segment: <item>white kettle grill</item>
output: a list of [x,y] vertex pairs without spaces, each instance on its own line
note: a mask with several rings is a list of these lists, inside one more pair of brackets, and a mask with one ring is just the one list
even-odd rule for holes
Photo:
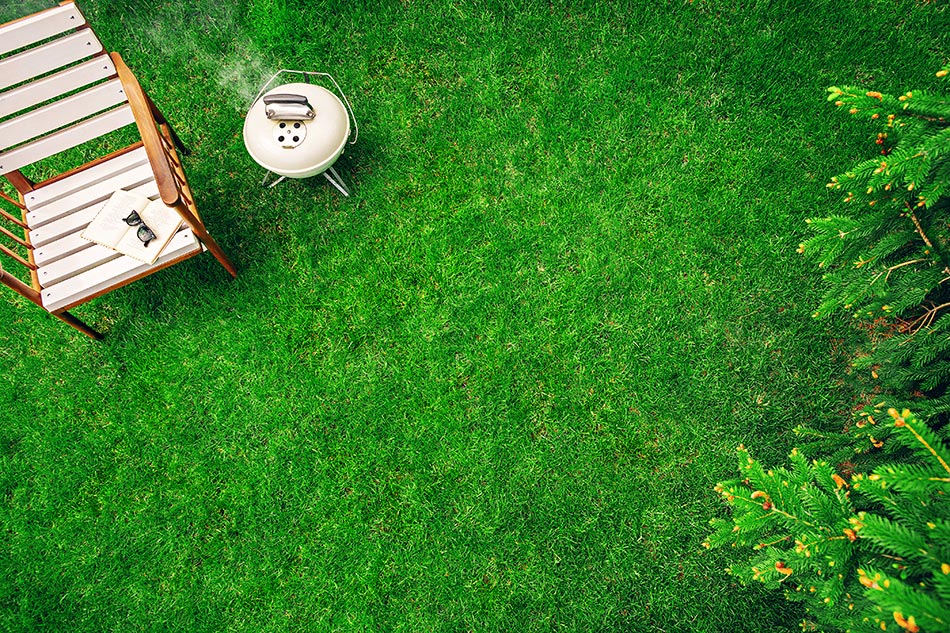
[[[266,184],[271,172],[279,177],[269,185],[274,186],[286,178],[306,178],[321,174],[346,197],[351,193],[333,166],[347,145],[355,143],[358,137],[358,126],[351,105],[335,80],[329,73],[283,69],[272,76],[254,99],[245,119],[243,134],[246,149],[254,160],[268,171],[261,184]],[[268,91],[269,86],[283,73],[301,74],[304,81],[280,85]],[[310,82],[311,77],[325,77],[333,84],[342,99],[322,86]],[[350,122],[352,118],[352,139]]]

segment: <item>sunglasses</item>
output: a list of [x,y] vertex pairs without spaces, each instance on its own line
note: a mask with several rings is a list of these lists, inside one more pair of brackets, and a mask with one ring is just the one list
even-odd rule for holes
[[147,247],[150,241],[151,241],[157,237],[152,230],[146,225],[144,223],[136,211],[132,211],[128,216],[123,219],[125,223],[131,226],[135,226],[140,225],[136,233],[138,239],[143,242],[143,246]]

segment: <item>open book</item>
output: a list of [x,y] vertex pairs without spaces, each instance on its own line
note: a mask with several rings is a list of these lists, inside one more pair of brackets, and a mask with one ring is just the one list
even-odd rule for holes
[[161,198],[153,201],[144,196],[119,189],[114,193],[82,233],[81,237],[152,265],[182,224],[182,219],[178,212],[162,203]]

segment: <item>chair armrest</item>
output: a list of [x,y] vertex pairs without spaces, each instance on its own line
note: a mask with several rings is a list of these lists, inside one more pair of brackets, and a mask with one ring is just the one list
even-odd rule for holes
[[159,135],[157,124],[146,96],[137,80],[118,53],[112,52],[110,56],[114,63],[119,78],[129,103],[161,196],[164,203],[169,206],[177,205],[181,198],[181,193]]

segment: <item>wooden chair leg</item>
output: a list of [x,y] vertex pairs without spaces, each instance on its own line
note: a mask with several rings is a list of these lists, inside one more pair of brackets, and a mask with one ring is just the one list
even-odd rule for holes
[[203,224],[185,208],[182,212],[188,224],[199,239],[225,268],[233,278],[237,277],[236,267],[234,265],[221,248],[211,236],[204,228]]
[[101,340],[104,336],[70,313],[65,311],[58,313],[51,313],[56,317],[88,336],[96,340]]
[[233,278],[237,278],[237,272],[235,266],[216,242],[206,231],[202,239],[202,240],[214,256],[225,268]]
[[[191,228],[195,235],[214,256],[225,268],[233,278],[237,277],[236,267],[234,265],[217,243],[206,230],[203,223],[193,210],[193,202],[191,208],[184,202],[180,202],[176,208],[179,213],[188,226]],[[185,183],[185,194],[191,199],[191,191]]]
[[[43,308],[39,292],[18,279],[7,273],[0,266],[0,283],[10,288],[39,307]],[[103,338],[102,334],[95,330],[73,315],[65,311],[60,312],[52,312],[53,316],[63,321],[81,332],[94,339],[99,340]]]

